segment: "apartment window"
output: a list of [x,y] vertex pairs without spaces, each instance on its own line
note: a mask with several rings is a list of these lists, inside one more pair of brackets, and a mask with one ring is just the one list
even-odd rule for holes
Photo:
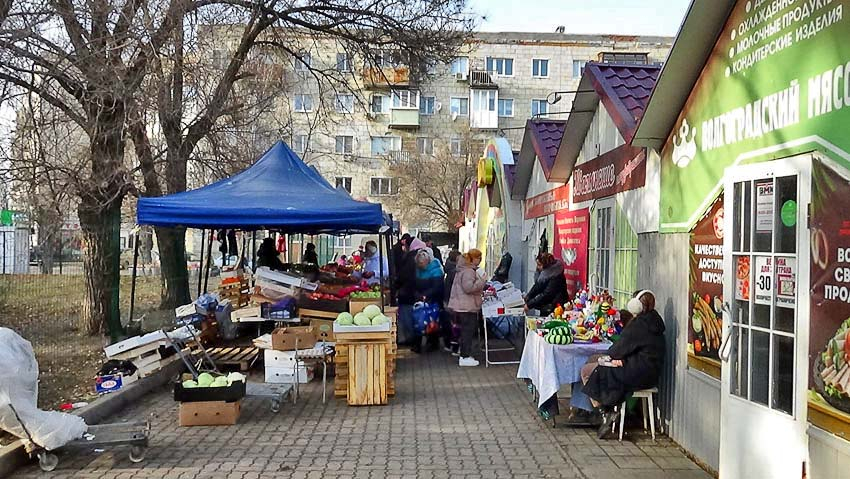
[[644,53],[620,53],[604,52],[600,54],[600,62],[607,63],[634,64],[648,64],[648,54]]
[[532,116],[542,115],[548,113],[548,102],[544,99],[533,99],[531,106],[531,112]]
[[339,154],[353,154],[353,136],[340,135],[335,137],[335,152]]
[[334,245],[335,249],[345,249],[346,251],[350,248],[352,248],[352,236],[348,235],[344,235],[340,236],[334,236]]
[[420,102],[420,114],[425,115],[433,115],[435,110],[435,97],[432,96],[428,97],[421,97]]
[[584,71],[585,66],[587,62],[586,60],[573,60],[573,77],[577,78],[582,76]]
[[406,63],[404,54],[397,50],[382,50],[373,52],[376,66],[383,68],[388,68],[398,66]]
[[393,136],[380,136],[371,138],[371,150],[372,156],[378,156],[385,155],[393,151],[397,151],[401,150],[401,138]]
[[472,108],[474,112],[482,112],[486,111],[493,112],[497,111],[497,90],[472,90],[472,99],[473,101]]
[[229,56],[227,51],[222,49],[214,49],[212,54],[213,64],[215,68],[223,70],[227,65],[229,61]]
[[454,75],[458,74],[467,75],[469,69],[468,65],[469,61],[468,57],[456,57],[451,64],[451,74]]
[[414,90],[392,90],[392,107],[396,109],[419,109],[419,92]]
[[468,98],[458,97],[452,97],[450,100],[450,113],[464,116],[468,115],[469,111],[469,102]]
[[384,95],[377,94],[372,96],[371,100],[370,111],[374,114],[388,114],[390,111],[389,104],[390,106],[389,98]]
[[498,117],[513,117],[514,115],[513,111],[514,99],[498,99]]
[[307,52],[303,52],[299,54],[300,58],[296,57],[295,60],[295,72],[308,72],[312,62],[311,54]]
[[337,53],[336,60],[336,70],[340,72],[349,72],[352,70],[351,65],[351,58],[349,54],[345,53]]
[[504,76],[513,76],[513,58],[504,58],[486,57],[486,70],[497,75]]
[[433,155],[434,149],[433,138],[427,137],[420,137],[416,139],[417,143],[417,150],[418,154],[423,155]]
[[350,94],[335,94],[335,108],[336,112],[341,113],[352,113],[354,108],[354,95]]
[[308,143],[308,135],[298,134],[293,136],[292,147],[294,151],[299,153],[303,153],[307,151],[309,146]]
[[312,95],[306,94],[296,94],[294,98],[294,110],[297,112],[311,112],[313,109],[313,102]]
[[336,188],[342,188],[350,194],[352,191],[352,177],[336,177],[335,182]]
[[370,183],[370,196],[381,196],[396,195],[398,192],[398,183],[396,178],[382,177],[372,177]]
[[458,137],[452,137],[450,140],[450,153],[454,156],[463,156],[465,148],[464,147],[463,139]]
[[549,76],[548,68],[549,64],[549,59],[532,59],[532,77],[544,78]]

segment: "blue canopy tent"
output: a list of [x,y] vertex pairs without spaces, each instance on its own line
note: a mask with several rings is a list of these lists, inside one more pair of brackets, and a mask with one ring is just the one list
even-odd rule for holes
[[137,224],[167,227],[256,230],[267,229],[287,233],[321,234],[377,233],[387,223],[380,205],[354,200],[348,194],[333,187],[313,168],[306,165],[287,145],[279,141],[271,148],[251,167],[233,176],[194,190],[160,197],[146,197],[138,199]]
[[[269,230],[286,234],[336,234],[381,233],[389,238],[392,222],[383,212],[381,205],[355,200],[345,191],[330,185],[315,168],[307,165],[283,142],[279,141],[250,167],[233,176],[194,190],[158,197],[144,197],[139,199],[137,207],[137,224],[142,225],[207,229],[236,229],[246,231]],[[207,271],[205,283],[208,283],[212,237],[210,236],[207,254]],[[135,288],[135,274],[138,250],[134,255],[133,291]],[[131,299],[131,316],[135,302]],[[251,248],[256,252],[255,243]],[[203,260],[203,243],[201,255]]]

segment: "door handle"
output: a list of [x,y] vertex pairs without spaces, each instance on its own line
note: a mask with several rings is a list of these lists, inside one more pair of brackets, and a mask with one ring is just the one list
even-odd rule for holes
[[[731,343],[730,339],[731,337],[732,327],[730,326],[724,329],[723,336],[720,347],[718,353],[719,358],[724,362],[728,362],[729,358],[731,354]],[[727,315],[731,314],[731,308],[728,302],[724,302],[722,308],[722,312],[727,314]]]

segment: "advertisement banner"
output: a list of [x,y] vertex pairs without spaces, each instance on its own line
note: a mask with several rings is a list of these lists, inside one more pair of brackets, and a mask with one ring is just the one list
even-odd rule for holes
[[570,190],[569,185],[565,185],[525,200],[525,204],[524,219],[530,219],[549,215],[561,210],[568,210],[570,205]]
[[567,288],[571,298],[575,296],[576,291],[585,287],[587,279],[589,224],[589,209],[582,209],[575,211],[561,210],[554,213],[555,229],[555,242],[553,254],[564,263]]
[[814,161],[812,175],[811,234],[810,254],[811,290],[809,341],[809,387],[822,396],[829,405],[846,413],[850,413],[850,181],[819,161]]
[[[814,150],[822,152],[844,167],[850,167],[850,138],[845,127],[850,121],[850,25],[850,0],[808,1],[741,1],[736,3],[685,104],[662,151],[661,232],[688,232],[708,208],[722,186],[724,171],[731,166],[768,160]],[[755,223],[757,231],[768,231],[773,220],[767,190],[757,199],[759,212]]]
[[724,212],[722,194],[708,212],[697,224],[690,236],[690,262],[689,309],[691,313],[688,332],[689,350],[696,355],[717,360],[720,338],[721,313],[719,309],[723,299],[723,218]]
[[646,179],[646,155],[644,149],[623,145],[581,165],[576,166],[572,174],[573,194],[573,202],[579,203],[598,198],[608,197],[617,193],[634,189],[644,186]]

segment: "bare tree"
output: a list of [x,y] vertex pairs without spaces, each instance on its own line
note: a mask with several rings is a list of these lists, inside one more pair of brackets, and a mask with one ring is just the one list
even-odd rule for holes
[[458,142],[453,147],[451,143],[435,147],[434,155],[418,155],[410,160],[395,164],[391,169],[400,182],[397,200],[399,209],[406,216],[402,220],[417,222],[428,221],[440,223],[448,231],[456,231],[463,218],[462,199],[464,190],[476,176],[477,159],[471,158],[474,152],[479,151],[481,142],[475,140],[467,130],[458,138]]
[[[461,1],[338,0],[291,3],[255,4],[239,25],[227,20],[239,15],[239,11],[207,17],[175,28],[172,42],[154,63],[150,81],[157,86],[155,110],[166,151],[157,155],[148,134],[150,122],[146,120],[145,108],[140,99],[133,109],[130,131],[144,182],[143,194],[153,196],[187,190],[190,161],[201,167],[201,176],[219,177],[234,171],[271,145],[271,139],[291,132],[290,121],[279,121],[275,129],[260,118],[275,110],[272,105],[280,94],[290,92],[296,84],[307,84],[321,92],[352,92],[364,105],[358,74],[331,66],[312,64],[305,53],[316,42],[334,42],[344,54],[374,67],[381,63],[381,57],[390,47],[406,63],[413,66],[449,60],[469,37],[474,22]],[[165,282],[161,306],[172,307],[188,301],[189,292],[185,258],[185,230],[157,228],[157,234]],[[221,42],[225,39],[235,47],[219,58],[223,70],[205,70],[203,53],[219,50],[205,42]],[[282,60],[303,65],[301,76],[287,77],[273,67]],[[325,119],[329,95],[319,96],[320,107],[310,121],[314,126]],[[157,156],[165,157],[164,168],[157,170]],[[383,69],[377,68],[382,81],[387,81]],[[248,6],[237,0],[228,4]]]

